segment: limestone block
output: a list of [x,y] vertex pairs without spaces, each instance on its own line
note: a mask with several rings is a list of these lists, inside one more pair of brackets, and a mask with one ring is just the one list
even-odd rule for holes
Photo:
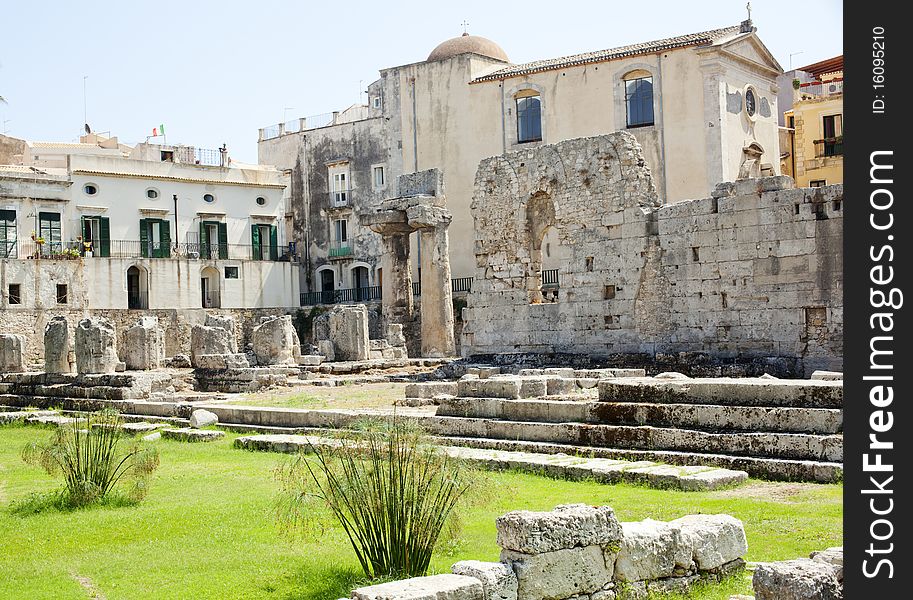
[[686,594],[692,584],[700,580],[699,574],[685,577],[670,577],[646,582],[648,594],[661,595],[677,594],[681,596]]
[[171,368],[191,368],[192,364],[190,358],[185,354],[176,354],[168,360],[167,365]]
[[199,367],[199,363],[200,357],[204,355],[223,354],[233,354],[237,353],[234,335],[223,327],[216,327],[205,325],[193,325],[191,332],[191,362],[194,367]]
[[444,382],[428,382],[410,383],[405,386],[405,397],[410,398],[431,398],[442,395],[449,395],[453,396],[457,395],[458,387],[458,382],[442,381]]
[[359,588],[352,591],[351,598],[355,600],[485,600],[482,583],[477,578],[454,574],[441,574],[432,576],[412,578]]
[[110,319],[95,317],[87,317],[78,322],[75,333],[75,348],[77,372],[81,374],[114,373],[119,362],[116,345],[116,333],[114,324]]
[[163,429],[160,436],[167,439],[171,439],[179,441],[192,442],[199,442],[212,441],[224,437],[224,432],[217,430],[203,430],[191,428],[176,428],[172,429]]
[[191,414],[190,420],[190,425],[192,428],[199,429],[218,423],[218,416],[214,413],[204,409],[196,409]]
[[549,377],[546,379],[547,387],[547,395],[565,395],[578,393],[577,381],[573,379],[561,377]]
[[335,355],[335,345],[330,339],[322,339],[317,341],[317,350],[324,357],[327,362],[332,362],[336,360]]
[[21,372],[25,371],[24,364],[25,339],[24,336],[12,334],[0,334],[0,374],[4,373]]
[[397,347],[406,346],[406,341],[402,324],[388,324],[387,328],[386,341],[392,346]]
[[62,374],[71,373],[71,364],[69,358],[70,349],[68,323],[64,316],[55,316],[45,326],[44,336],[45,358],[45,373]]
[[289,314],[264,320],[252,330],[251,335],[252,346],[258,364],[263,366],[285,364],[296,364],[296,357],[300,355],[300,343]]
[[758,563],[752,579],[756,600],[843,600],[842,585],[838,582],[835,568],[829,564],[808,559],[801,558],[795,560],[767,563]]
[[575,377],[574,368],[544,368],[542,374],[557,377],[566,378],[570,379]]
[[225,329],[234,335],[235,327],[234,318],[229,315],[206,314],[205,326]]
[[843,568],[844,564],[843,547],[832,547],[822,551],[815,551],[810,554],[810,559],[831,565],[835,568],[837,580],[843,582]]
[[617,581],[634,581],[656,579],[672,576],[676,565],[683,566],[685,571],[690,568],[692,560],[692,549],[683,543],[680,529],[671,526],[667,523],[647,519],[640,522],[622,523],[623,535],[619,552],[616,558],[614,576]]
[[547,395],[547,377],[526,377],[521,378],[520,393],[520,398],[535,398]]
[[622,540],[622,529],[611,507],[605,506],[596,507],[583,504],[558,505],[552,512],[513,511],[496,519],[497,543],[501,548],[523,553],[534,554],[584,546],[617,546]]
[[679,528],[683,544],[692,548],[692,557],[699,570],[706,571],[718,568],[727,563],[744,556],[748,548],[743,525],[740,520],[726,514],[708,515],[699,514],[686,516],[669,522],[671,526]]
[[329,338],[334,343],[335,361],[352,361],[369,360],[369,337],[367,308],[363,305],[336,305],[329,313]]
[[499,398],[518,399],[521,397],[521,380],[518,378],[493,378],[481,379],[467,378],[461,379],[458,383],[458,396],[463,397]]
[[815,370],[811,375],[810,379],[814,380],[835,381],[843,381],[843,373],[841,372],[828,371],[820,370]]
[[509,563],[516,574],[518,587],[517,600],[563,600],[579,594],[587,594],[600,590],[611,580],[612,572],[611,565],[607,563],[602,546],[590,545],[535,554],[530,554],[508,550],[501,550],[501,561]]
[[320,355],[309,354],[298,356],[297,360],[297,364],[301,366],[318,366],[323,363],[324,357]]
[[136,324],[126,329],[124,336],[124,349],[126,368],[132,370],[152,370],[160,368],[164,358],[164,336],[158,322],[158,318],[154,316],[143,316]]
[[484,562],[472,560],[456,562],[451,568],[454,574],[472,577],[482,582],[484,600],[518,600],[518,584],[516,575],[510,566],[501,562]]

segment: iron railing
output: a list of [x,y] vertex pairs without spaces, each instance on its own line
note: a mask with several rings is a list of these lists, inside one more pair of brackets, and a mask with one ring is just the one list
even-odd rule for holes
[[843,93],[843,79],[824,82],[811,82],[800,84],[799,92],[802,96],[809,97],[822,97],[835,95]]
[[463,277],[461,278],[456,278],[452,279],[452,293],[466,293],[470,292],[472,287],[473,277]]
[[542,287],[559,287],[559,269],[551,269],[549,270],[543,270],[541,273]]
[[352,197],[352,190],[348,189],[342,190],[332,191],[328,193],[329,203],[329,208],[344,208],[351,205]]
[[818,140],[814,140],[815,150],[815,158],[842,156],[843,154],[843,138],[842,137],[830,138],[826,138]]
[[353,254],[353,249],[350,241],[347,240],[343,241],[332,241],[329,250],[329,258],[338,258],[350,256]]
[[335,290],[311,292],[304,292],[300,294],[300,304],[303,306],[310,306],[322,304],[334,304],[368,302],[377,301],[381,299],[381,286],[368,286],[370,287],[351,288]]

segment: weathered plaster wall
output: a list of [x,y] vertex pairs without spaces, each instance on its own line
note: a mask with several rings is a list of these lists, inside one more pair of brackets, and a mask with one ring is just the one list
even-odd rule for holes
[[[713,197],[660,206],[641,148],[630,134],[622,132],[511,153],[482,161],[476,176],[476,192],[472,207],[476,230],[476,279],[463,316],[463,355],[509,352],[556,352],[605,356],[616,353],[648,353],[705,352],[722,357],[785,356],[802,360],[806,368],[842,366],[842,186],[814,189],[792,189],[792,181],[782,176],[718,185]],[[559,269],[560,289],[542,295],[536,241],[529,230],[538,230],[528,208],[551,202],[558,239],[569,257]]]

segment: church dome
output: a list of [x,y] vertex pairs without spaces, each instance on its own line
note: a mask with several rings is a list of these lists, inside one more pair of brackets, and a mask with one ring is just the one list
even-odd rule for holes
[[508,63],[509,61],[507,55],[499,45],[489,39],[465,33],[458,37],[447,40],[438,45],[429,55],[426,62],[432,62],[445,60],[464,53],[474,53]]

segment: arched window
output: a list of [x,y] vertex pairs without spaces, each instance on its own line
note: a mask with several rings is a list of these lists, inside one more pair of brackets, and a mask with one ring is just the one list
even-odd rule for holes
[[535,92],[531,90],[519,93],[516,97],[517,137],[518,143],[534,142],[542,140],[541,112],[541,105],[540,96]]
[[628,128],[654,125],[653,90],[652,75],[646,70],[636,70],[624,76],[625,93],[625,99],[627,119],[626,123]]

